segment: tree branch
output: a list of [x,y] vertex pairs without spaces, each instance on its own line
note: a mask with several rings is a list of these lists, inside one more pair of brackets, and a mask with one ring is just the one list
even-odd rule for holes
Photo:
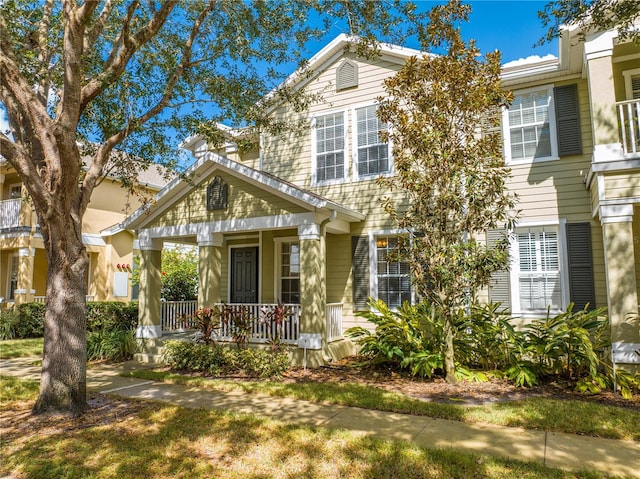
[[111,0],[107,0],[98,18],[91,29],[86,32],[84,37],[83,44],[83,49],[85,52],[90,50],[90,49],[95,43],[97,39],[102,33],[106,24],[106,22],[111,14],[115,3]]
[[114,47],[103,72],[92,79],[86,84],[82,90],[81,103],[81,112],[85,109],[87,105],[121,76],[125,69],[127,64],[131,58],[139,48],[153,38],[163,26],[168,16],[177,4],[177,0],[167,0],[162,6],[154,15],[146,25],[136,33],[133,37],[128,34],[123,34],[129,28],[133,12],[130,5],[128,12],[128,21],[124,22],[122,40],[122,46],[117,50],[118,42]]

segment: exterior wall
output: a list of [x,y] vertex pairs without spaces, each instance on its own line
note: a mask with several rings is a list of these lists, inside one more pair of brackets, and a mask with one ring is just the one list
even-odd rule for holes
[[242,181],[230,175],[218,173],[229,186],[229,205],[226,210],[212,211],[207,211],[206,204],[206,190],[211,177],[203,181],[168,211],[149,225],[151,227],[174,226],[195,223],[217,221],[225,219],[270,216],[304,212],[305,210],[275,195],[267,193],[258,187]]

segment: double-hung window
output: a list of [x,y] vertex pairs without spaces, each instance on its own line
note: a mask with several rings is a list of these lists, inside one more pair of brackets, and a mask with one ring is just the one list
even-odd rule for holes
[[319,115],[314,118],[314,136],[315,160],[315,183],[322,183],[345,179],[345,133],[346,133],[344,112],[337,112],[324,115]]
[[410,272],[409,263],[405,261],[401,261],[395,256],[398,249],[398,238],[394,236],[377,236],[375,239],[376,262],[377,298],[383,301],[391,308],[396,308],[402,305],[406,301],[411,301],[411,295]]
[[513,102],[509,109],[505,111],[503,117],[505,145],[505,152],[508,162],[542,161],[558,158],[555,134],[553,87],[543,87],[535,89],[527,90],[516,94]]
[[554,226],[520,228],[516,229],[517,265],[517,278],[518,284],[517,289],[519,297],[520,308],[521,312],[545,312],[549,306],[552,310],[561,310],[563,297],[560,266],[559,239],[558,228]]
[[390,170],[389,145],[381,141],[379,132],[388,129],[386,125],[380,121],[377,115],[377,107],[374,105],[355,109],[356,137],[357,173],[358,177],[364,177],[378,175],[386,173]]
[[280,243],[280,284],[279,299],[283,302],[296,304],[300,302],[300,247],[298,241],[284,241]]

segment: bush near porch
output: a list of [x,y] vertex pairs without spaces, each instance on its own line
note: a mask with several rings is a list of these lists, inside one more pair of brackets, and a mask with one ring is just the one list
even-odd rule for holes
[[[487,376],[506,377],[518,386],[532,386],[542,381],[561,379],[571,381],[579,391],[596,392],[613,387],[615,381],[623,396],[628,397],[640,389],[640,377],[619,369],[614,373],[607,354],[611,344],[608,334],[610,326],[603,309],[573,311],[573,303],[563,313],[553,316],[548,313],[546,318],[533,320],[519,329],[513,325],[511,316],[500,310],[500,304],[472,305],[468,315],[461,310],[457,319],[455,336],[456,374],[458,378],[479,381],[487,380]],[[444,343],[442,321],[436,307],[426,303],[411,305],[406,303],[397,310],[391,310],[383,301],[370,301],[370,310],[359,314],[376,326],[374,333],[362,327],[351,328],[345,333],[360,346],[362,352],[374,364],[385,364],[410,371],[414,376],[429,377],[443,374]]]
[[[138,315],[138,304],[134,302],[130,303],[114,302],[88,302],[86,306],[87,316],[87,360],[98,360],[102,359],[115,361],[131,359],[136,347],[134,332],[137,325]],[[0,340],[13,339],[38,338],[43,336],[44,330],[45,303],[34,303],[22,303],[14,309],[0,313]]]

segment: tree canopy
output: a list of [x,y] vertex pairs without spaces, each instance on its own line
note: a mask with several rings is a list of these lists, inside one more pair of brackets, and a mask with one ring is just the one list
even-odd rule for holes
[[590,29],[599,30],[605,30],[616,29],[621,40],[629,39],[640,45],[640,0],[554,0],[547,3],[542,11],[538,14],[544,26],[549,28],[540,43],[559,37],[562,25],[577,25],[586,31]]
[[[374,52],[377,39],[402,43],[403,35],[416,33],[423,19],[412,4],[397,0],[378,2],[359,0],[256,0],[249,2],[234,0],[105,0],[101,1],[7,0],[0,2],[0,102],[7,115],[11,131],[0,132],[0,154],[14,167],[26,188],[37,215],[48,260],[44,352],[40,394],[34,411],[52,408],[82,411],[86,406],[85,273],[88,261],[81,236],[83,216],[95,187],[107,173],[120,178],[125,186],[135,190],[135,172],[161,159],[170,166],[174,163],[177,143],[194,132],[216,133],[210,126],[220,122],[278,130],[282,127],[261,113],[268,101],[256,103],[283,80],[293,65],[304,71],[308,41],[319,38],[336,26],[356,35],[360,51]],[[285,84],[271,101],[287,101],[303,109],[311,100],[303,92]]]
[[502,109],[510,103],[511,93],[502,89],[500,78],[500,53],[496,51],[482,56],[472,40],[467,45],[460,36],[459,23],[467,20],[470,8],[456,1],[432,9],[425,37],[429,45],[446,47],[446,53],[440,56],[425,55],[411,58],[395,76],[385,81],[386,96],[380,100],[379,118],[390,125],[388,136],[394,146],[395,176],[379,179],[380,184],[403,193],[404,202],[396,203],[388,197],[384,207],[401,229],[409,233],[401,252],[408,260],[418,296],[437,307],[442,317],[446,338],[445,363],[448,380],[454,381],[453,324],[460,312],[481,287],[488,285],[492,273],[507,266],[506,243],[492,249],[479,240],[487,230],[511,225],[515,215],[515,197],[505,187],[510,173],[504,165],[501,147],[500,123]]

